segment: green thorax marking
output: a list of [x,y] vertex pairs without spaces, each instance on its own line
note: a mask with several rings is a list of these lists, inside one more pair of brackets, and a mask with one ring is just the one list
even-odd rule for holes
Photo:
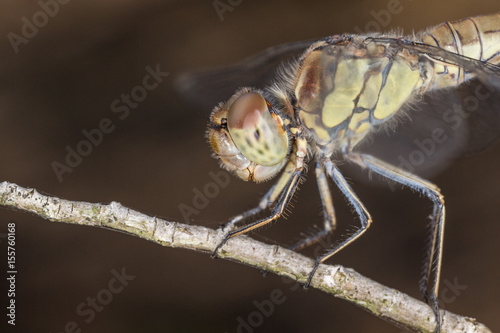
[[340,45],[326,45],[310,52],[304,58],[296,80],[295,92],[300,110],[299,118],[306,128],[313,132],[319,143],[325,144],[333,140],[340,140],[346,138],[355,143],[359,142],[369,131],[373,126],[383,123],[392,117],[411,96],[414,90],[420,87],[422,83],[416,57],[409,59],[408,55],[403,52],[395,52],[387,45],[373,42],[365,43],[358,40],[349,43]]

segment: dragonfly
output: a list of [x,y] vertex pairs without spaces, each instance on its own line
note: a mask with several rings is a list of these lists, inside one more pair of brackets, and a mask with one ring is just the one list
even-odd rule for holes
[[[214,258],[228,240],[277,220],[284,212],[295,192],[307,165],[313,163],[324,216],[324,228],[289,247],[297,251],[316,242],[336,229],[335,213],[330,187],[331,180],[338,187],[359,217],[360,227],[316,259],[304,287],[309,286],[319,265],[362,236],[372,224],[372,217],[338,167],[340,161],[344,161],[422,194],[432,201],[431,238],[420,286],[426,302],[431,306],[436,318],[436,332],[440,331],[441,320],[439,312],[438,295],[442,261],[445,220],[445,201],[440,189],[424,177],[441,170],[457,156],[482,150],[500,136],[500,12],[443,23],[427,30],[404,37],[395,34],[335,35],[318,40],[292,43],[274,47],[238,65],[192,77],[183,84],[189,89],[196,90],[196,85],[216,89],[220,84],[246,75],[246,81],[255,84],[266,82],[265,88],[242,87],[226,101],[216,106],[209,117],[207,136],[214,155],[222,167],[245,181],[262,182],[278,176],[276,181],[255,207],[233,218],[223,226],[225,236],[213,252]],[[267,217],[247,222],[267,210]]]

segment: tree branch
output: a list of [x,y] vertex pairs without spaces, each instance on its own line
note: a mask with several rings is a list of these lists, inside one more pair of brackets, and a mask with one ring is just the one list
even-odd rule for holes
[[[41,194],[33,189],[27,189],[12,183],[2,182],[0,186],[0,205],[14,208],[23,211],[30,212],[50,221],[92,226],[121,231],[159,244],[163,246],[183,248],[203,252],[212,252],[224,236],[222,231],[158,219],[124,207],[119,202],[112,202],[107,205],[66,200]],[[399,291],[389,288],[363,276],[351,269],[336,265],[321,265],[312,281],[311,286],[332,295],[349,301],[357,305],[379,317],[387,320],[402,328],[422,332],[434,332],[435,324],[434,314],[429,306]],[[314,260],[275,245],[266,245],[243,235],[229,240],[219,253],[220,257],[236,261],[302,282],[306,281]],[[474,319],[461,316],[442,310],[442,332],[491,332],[488,328]]]

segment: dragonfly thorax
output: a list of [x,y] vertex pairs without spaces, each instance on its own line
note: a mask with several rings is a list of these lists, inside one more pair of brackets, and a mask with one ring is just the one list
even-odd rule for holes
[[295,80],[294,92],[297,100],[298,118],[316,142],[323,146],[332,145],[340,148],[353,147],[358,143],[374,128],[386,122],[395,115],[404,103],[408,101],[415,89],[423,85],[417,59],[412,59],[407,55],[393,52],[387,44],[372,42],[366,42],[365,38],[359,40],[355,37],[338,38],[335,44],[326,41],[312,49],[304,55]]

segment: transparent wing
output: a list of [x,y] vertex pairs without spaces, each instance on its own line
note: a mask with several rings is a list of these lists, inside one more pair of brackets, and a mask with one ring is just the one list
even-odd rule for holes
[[390,163],[404,168],[425,177],[429,177],[443,170],[456,158],[463,155],[469,155],[483,150],[500,136],[500,68],[494,64],[458,55],[433,46],[400,39],[384,38],[373,38],[378,42],[390,42],[417,52],[421,55],[462,67],[465,71],[476,74],[476,78],[455,87],[427,92],[421,100],[405,106],[403,112],[407,117],[401,120],[394,131],[387,133],[379,133],[374,136],[373,141],[360,148]]
[[262,88],[270,84],[276,77],[276,73],[281,64],[299,57],[315,40],[309,40],[284,44],[269,48],[236,64],[225,67],[190,73],[183,74],[176,79],[175,83],[175,87],[178,93],[188,101],[193,103],[197,106],[207,108],[207,112],[220,102],[225,100],[231,96],[236,89],[245,86],[253,86]]
[[360,147],[361,151],[371,154],[391,164],[402,167],[424,177],[429,177],[440,172],[459,156],[471,154],[483,150],[500,136],[500,89],[493,90],[478,80],[473,80],[453,89],[447,89],[429,93],[424,95],[422,100],[415,104],[404,106],[407,117],[400,120],[394,129],[375,134],[373,140]]
[[373,41],[379,43],[386,43],[391,45],[396,48],[411,50],[418,53],[419,55],[424,56],[453,65],[459,66],[467,71],[475,74],[483,83],[488,84],[500,90],[500,67],[496,64],[471,58],[454,53],[435,46],[430,45],[423,43],[417,42],[402,38],[378,37],[370,37],[365,40],[368,42]]
[[[399,38],[377,37],[370,37],[374,42],[391,44],[396,48],[405,48],[427,57],[460,66],[469,72],[473,72],[477,78],[456,87],[434,91],[425,94],[421,100],[405,106],[401,117],[392,130],[384,131],[375,134],[372,140],[359,147],[360,151],[371,154],[387,162],[410,170],[423,177],[429,177],[445,169],[454,159],[465,154],[470,154],[483,150],[500,136],[500,67],[493,64],[461,56],[433,46]],[[176,88],[185,100],[208,110],[233,94],[236,89],[243,86],[265,87],[276,78],[276,72],[282,63],[298,58],[315,40],[310,40],[280,45],[267,49],[236,64],[216,69],[184,74],[176,79]]]

